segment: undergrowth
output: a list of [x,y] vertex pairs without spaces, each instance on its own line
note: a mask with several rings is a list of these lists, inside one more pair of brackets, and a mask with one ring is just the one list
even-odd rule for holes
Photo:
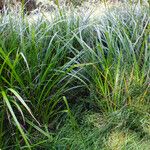
[[150,52],[150,41],[149,33],[150,29],[149,20],[149,9],[141,6],[135,6],[124,9],[120,8],[109,10],[101,17],[97,17],[95,20],[85,19],[85,16],[75,14],[75,12],[68,15],[67,12],[59,11],[51,21],[46,18],[39,18],[36,22],[30,23],[27,16],[22,17],[18,14],[4,13],[0,19],[0,119],[0,149],[56,149],[65,150],[69,149],[88,150],[108,149],[112,150],[137,149],[150,149],[150,92],[150,83],[149,76],[150,70],[149,66]]

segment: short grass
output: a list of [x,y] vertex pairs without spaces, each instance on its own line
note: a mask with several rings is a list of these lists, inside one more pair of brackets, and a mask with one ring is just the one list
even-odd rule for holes
[[92,19],[89,16],[79,15],[74,12],[67,14],[66,11],[59,10],[51,20],[43,17],[34,22],[30,23],[27,16],[22,17],[18,14],[10,13],[4,13],[0,18],[0,118],[0,149],[48,149],[65,150],[69,149],[74,150],[97,150],[101,149],[108,150],[124,150],[137,149],[141,150],[150,149],[150,86],[150,41],[149,8],[142,5],[138,6],[126,5],[129,7],[115,7],[112,9],[107,8],[107,12],[103,16]]

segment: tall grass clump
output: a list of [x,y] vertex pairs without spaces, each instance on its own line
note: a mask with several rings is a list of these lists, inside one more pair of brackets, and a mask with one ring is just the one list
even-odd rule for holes
[[30,149],[32,143],[28,135],[32,130],[31,126],[38,127],[41,132],[43,124],[47,126],[54,120],[52,118],[56,117],[58,112],[63,110],[62,106],[63,101],[62,96],[64,96],[66,91],[77,87],[70,83],[75,79],[77,81],[84,82],[76,76],[76,72],[71,71],[75,68],[76,61],[83,53],[76,53],[75,57],[72,52],[72,48],[69,44],[73,37],[72,31],[77,32],[76,30],[79,26],[78,19],[64,16],[59,16],[59,14],[52,20],[42,19],[32,24],[27,20],[27,16],[24,16],[24,19],[19,15],[8,14],[1,17],[0,19],[1,25],[0,30],[0,77],[1,119],[1,133],[1,147],[7,148],[9,145],[19,147],[24,145],[24,142]]
[[92,25],[88,30],[89,34],[87,37],[92,37],[87,39],[84,36],[84,31],[81,31],[79,36],[76,37],[82,48],[84,52],[84,56],[80,59],[80,63],[88,64],[84,66],[79,74],[85,77],[88,85],[89,85],[89,96],[83,100],[88,104],[104,115],[108,117],[107,125],[101,131],[107,133],[114,129],[118,128],[119,130],[123,130],[135,132],[142,137],[148,136],[144,129],[144,126],[150,126],[147,120],[150,116],[149,111],[149,102],[150,96],[149,77],[150,70],[149,63],[150,59],[149,26],[149,9],[143,9],[141,5],[141,8],[136,8],[132,9],[132,6],[130,9],[126,8],[125,10],[119,8],[109,11],[108,9],[108,14],[105,15],[102,20],[97,23]]
[[[69,126],[73,124],[67,122],[56,136],[56,142],[54,142],[54,146],[64,149],[70,148],[71,149],[115,149],[149,149],[150,133],[149,127],[150,109],[149,105],[150,93],[149,94],[150,87],[149,83],[150,79],[150,69],[149,65],[150,59],[150,46],[149,35],[150,31],[149,20],[149,8],[127,6],[129,8],[116,8],[109,10],[100,20],[96,18],[96,20],[84,28],[81,27],[78,34],[74,33],[74,41],[73,47],[79,51],[83,51],[83,54],[78,61],[78,76],[85,81],[88,86],[88,88],[76,91],[77,94],[72,99],[76,100],[76,105],[72,107],[75,113],[75,117],[78,122],[80,129],[80,133]],[[88,117],[89,110],[92,110],[94,115],[89,115]],[[78,106],[80,106],[80,110],[78,110]],[[87,116],[88,122],[86,119]]]
[[[35,22],[30,22],[29,16],[16,14],[3,14],[0,18],[0,109],[0,148],[5,149],[57,149],[58,145],[63,143],[62,148],[71,149],[75,149],[76,145],[80,149],[91,149],[90,146],[95,141],[94,145],[95,149],[104,148],[108,149],[111,145],[109,141],[115,134],[112,133],[115,129],[129,131],[139,135],[139,138],[149,135],[149,131],[145,127],[149,126],[148,119],[150,114],[149,99],[150,82],[149,77],[150,46],[149,35],[150,28],[149,23],[149,9],[141,7],[130,7],[124,9],[116,7],[112,10],[108,9],[106,14],[100,17],[97,15],[95,20],[88,17],[73,13],[68,13],[61,10],[50,19],[45,17],[38,18]],[[83,112],[88,110],[98,113],[105,119],[98,132],[103,140],[94,140],[99,137],[96,133],[97,129],[93,128],[93,134],[86,123],[84,116],[86,116]],[[62,114],[67,112],[71,121],[61,129],[62,123],[65,123],[65,118]],[[70,108],[75,108],[75,117],[73,116]],[[101,122],[97,119],[98,129]],[[78,136],[72,136],[75,131]],[[58,128],[60,132],[55,132]],[[79,137],[80,141],[75,141]],[[94,138],[89,142],[90,138]],[[80,107],[80,110],[76,109]],[[73,129],[70,126],[70,122]],[[89,133],[87,137],[85,135]]]
[[117,10],[119,9],[109,11],[100,22],[95,24],[90,27],[91,30],[88,36],[93,38],[83,37],[82,32],[84,33],[84,31],[81,31],[79,36],[76,37],[82,48],[84,52],[85,50],[84,56],[79,60],[83,63],[87,64],[91,63],[91,65],[88,65],[83,68],[82,72],[87,78],[90,91],[90,97],[89,102],[95,101],[100,109],[101,108],[102,112],[108,112],[115,111],[120,108],[131,105],[148,103],[149,79],[149,59],[150,55],[149,50],[149,11],[137,10],[141,12],[137,12],[134,10]]

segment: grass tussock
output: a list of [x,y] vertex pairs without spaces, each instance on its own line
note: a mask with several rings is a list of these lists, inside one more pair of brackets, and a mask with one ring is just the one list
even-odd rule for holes
[[0,148],[5,149],[73,149],[89,150],[108,149],[116,150],[133,149],[150,149],[150,126],[149,122],[150,114],[150,85],[149,74],[150,48],[149,33],[150,29],[149,22],[149,8],[141,6],[132,7],[108,9],[106,13],[100,17],[97,16],[92,19],[88,16],[79,15],[72,12],[68,14],[64,11],[60,10],[50,20],[45,17],[40,17],[34,22],[30,23],[27,16],[22,17],[18,14],[13,15],[4,13],[0,18],[0,116]]

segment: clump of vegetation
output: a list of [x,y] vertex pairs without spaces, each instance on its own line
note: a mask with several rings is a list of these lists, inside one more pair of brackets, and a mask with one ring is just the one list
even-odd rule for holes
[[137,6],[130,6],[124,10],[121,8],[110,10],[103,16],[94,20],[84,16],[75,14],[75,12],[68,14],[60,9],[58,13],[50,20],[40,17],[37,21],[30,23],[27,16],[8,14],[4,14],[0,18],[0,98],[0,148],[5,149],[78,149],[84,150],[99,149],[141,149],[150,148],[149,142],[150,140],[150,127],[149,120],[150,114],[149,71],[150,52],[149,33],[150,29],[149,22],[149,9]]

